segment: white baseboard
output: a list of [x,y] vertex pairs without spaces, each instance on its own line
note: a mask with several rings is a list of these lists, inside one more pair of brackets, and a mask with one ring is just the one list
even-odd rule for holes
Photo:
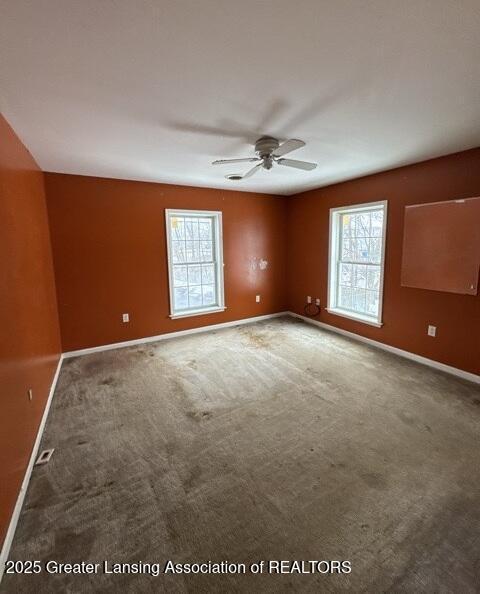
[[474,383],[480,384],[480,376],[436,361],[396,347],[353,333],[293,312],[287,312],[290,316],[301,319],[308,323],[322,328],[329,331],[337,333],[378,348],[433,368],[456,376]]
[[35,442],[31,454],[30,458],[17,499],[7,532],[5,537],[0,555],[0,583],[3,576],[6,561],[7,561],[22,508],[25,496],[31,476],[33,467],[36,460],[38,451],[43,434],[46,422],[62,364],[63,359],[63,355],[61,355],[54,375],[46,404],[38,430]]
[[63,358],[68,358],[90,354],[103,351],[122,348],[170,339],[198,333],[201,333],[224,328],[253,323],[264,320],[289,315],[288,311],[252,317],[223,323],[208,325],[196,328],[166,333],[154,336],[147,337],[88,348],[63,353]]

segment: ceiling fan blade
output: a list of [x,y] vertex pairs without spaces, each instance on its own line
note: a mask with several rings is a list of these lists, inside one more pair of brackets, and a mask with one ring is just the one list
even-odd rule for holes
[[289,139],[280,145],[277,149],[273,151],[273,156],[278,156],[278,157],[305,146],[305,142],[297,139]]
[[308,162],[297,160],[287,159],[281,158],[276,160],[277,164],[295,168],[309,171],[314,169],[318,166],[316,163]]
[[263,167],[263,161],[260,163],[259,163],[256,165],[245,174],[242,177],[242,179],[248,178],[255,174],[257,171]]
[[250,162],[255,162],[260,160],[259,158],[255,157],[249,157],[251,158],[226,159],[222,159],[213,161],[211,165],[218,165],[235,163]]

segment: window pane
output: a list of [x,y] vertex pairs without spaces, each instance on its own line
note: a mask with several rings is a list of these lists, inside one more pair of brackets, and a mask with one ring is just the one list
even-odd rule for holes
[[212,238],[212,220],[210,219],[199,219],[199,239],[202,240],[211,240]]
[[356,236],[356,216],[353,214],[347,216],[351,217],[350,218],[350,220],[351,236],[352,238]]
[[203,298],[203,305],[211,305],[215,304],[215,290],[214,285],[204,285],[202,286]]
[[199,241],[191,241],[187,240],[185,243],[186,257],[186,262],[190,262],[194,263],[199,262],[200,257],[199,250]]
[[203,265],[202,268],[202,284],[213,284],[215,281],[214,265],[213,264],[209,264],[207,265]]
[[188,289],[188,294],[189,308],[193,308],[202,306],[202,288],[199,284],[198,286],[190,286]]
[[348,287],[339,286],[339,301],[338,306],[345,309],[352,309],[352,289]]
[[188,291],[187,287],[182,287],[178,288],[174,288],[174,310],[178,310],[188,309]]
[[208,261],[206,262],[211,262],[213,259],[213,245],[212,241],[201,241],[199,242],[200,252],[200,260],[203,262]]
[[344,238],[351,238],[352,234],[352,228],[351,223],[352,217],[347,214],[342,216],[342,234]]
[[353,288],[353,305],[352,309],[360,313],[365,312],[366,304],[366,290],[359,288]]
[[367,274],[367,288],[374,290],[379,290],[380,278],[380,268],[375,266],[369,266]]
[[188,282],[189,286],[192,285],[200,285],[202,281],[201,278],[201,267],[199,266],[189,266],[188,269]]
[[354,271],[354,286],[358,288],[365,288],[367,279],[367,267],[364,265],[353,265]]
[[381,237],[383,229],[383,218],[384,214],[382,209],[377,211],[373,211],[371,215],[372,228],[371,233],[371,237]]
[[177,240],[181,240],[185,239],[184,219],[179,217],[172,217],[170,220],[171,230],[172,236],[171,234],[172,239]]
[[379,296],[377,291],[371,291],[367,290],[366,295],[366,312],[370,315],[377,316],[378,312],[379,300]]
[[356,241],[356,254],[355,259],[359,262],[366,262],[370,261],[369,254],[369,239],[365,238],[358,238]]
[[344,239],[342,243],[341,258],[343,260],[350,261],[354,260],[354,258],[355,242],[347,239]]
[[198,240],[199,236],[198,219],[194,218],[185,218],[185,236],[187,240]]
[[177,265],[173,267],[173,280],[174,286],[186,286],[187,284],[187,266],[179,266]]
[[342,263],[340,266],[340,284],[345,286],[351,286],[352,282],[352,264],[348,264]]
[[363,213],[356,215],[356,237],[370,237],[370,213]]
[[370,256],[369,260],[379,264],[381,261],[381,252],[382,242],[381,238],[373,238],[369,240],[370,242],[370,246],[369,250],[370,252]]
[[185,242],[181,241],[174,240],[172,243],[172,257],[173,263],[183,263],[186,261],[185,256]]

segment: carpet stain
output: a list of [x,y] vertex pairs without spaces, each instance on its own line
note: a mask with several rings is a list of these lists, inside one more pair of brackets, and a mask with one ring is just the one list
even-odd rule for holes
[[208,420],[212,417],[212,413],[209,411],[186,411],[187,418],[188,417],[199,422],[203,420]]
[[260,348],[264,349],[269,348],[270,342],[267,336],[256,331],[248,327],[243,327],[242,332],[243,336],[247,339],[250,345],[256,348]]
[[101,371],[105,368],[104,362],[100,359],[100,360],[96,359],[92,359],[88,361],[87,361],[84,366],[84,371],[88,374],[94,375]]
[[100,383],[100,385],[112,386],[113,385],[116,383],[116,379],[112,376],[110,376],[108,377],[103,379]]
[[384,490],[387,488],[388,484],[384,477],[378,473],[372,472],[362,473],[360,475],[361,478],[369,487],[380,490]]
[[63,529],[60,528],[55,537],[55,546],[59,553],[58,557],[54,560],[62,562],[79,562],[88,559],[96,538],[96,530],[92,528],[76,532],[72,531],[67,528]]
[[202,472],[201,467],[197,464],[196,464],[190,468],[188,475],[184,482],[184,487],[186,492],[190,492],[201,482]]

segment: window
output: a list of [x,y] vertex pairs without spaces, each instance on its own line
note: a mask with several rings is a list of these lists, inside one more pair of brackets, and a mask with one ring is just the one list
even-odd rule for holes
[[327,311],[377,326],[382,326],[382,303],[387,201],[378,202],[349,207],[330,209],[330,244],[328,304]]
[[166,220],[170,295],[171,318],[224,311],[223,269],[221,212],[204,211],[172,210],[166,209]]

